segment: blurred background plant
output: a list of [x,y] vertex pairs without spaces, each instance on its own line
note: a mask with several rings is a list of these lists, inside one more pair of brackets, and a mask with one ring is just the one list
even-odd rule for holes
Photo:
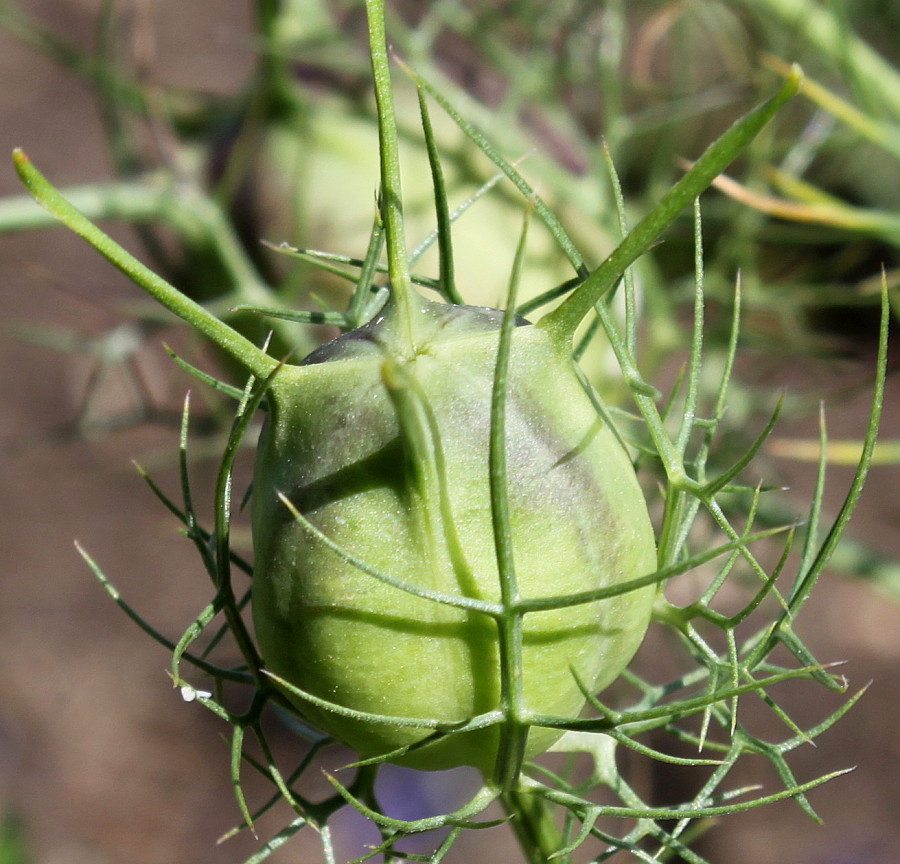
[[[900,179],[896,8],[890,2],[451,2],[394,4],[389,25],[396,50],[519,164],[596,264],[615,244],[621,228],[601,138],[616,168],[629,217],[648,212],[692,158],[728,123],[773,89],[787,60],[805,66],[804,99],[795,99],[732,168],[721,190],[703,197],[707,325],[712,357],[725,351],[736,272],[741,272],[746,350],[730,400],[722,464],[745,447],[778,389],[791,386],[783,413],[796,433],[771,441],[767,479],[797,485],[802,510],[807,431],[827,390],[830,405],[847,406],[845,439],[832,443],[837,465],[857,458],[861,433],[858,399],[869,392],[882,267],[896,313],[898,213],[895,198]],[[377,146],[360,3],[261,0],[240,15],[207,4],[0,2],[0,18],[21,69],[4,108],[4,149],[23,144],[73,184],[64,191],[90,216],[129,227],[154,269],[252,334],[262,336],[259,318],[227,312],[241,304],[308,309],[312,314],[335,306],[350,290],[341,275],[328,273],[258,242],[364,257],[373,215]],[[167,449],[183,380],[160,369],[152,346],[184,335],[125,290],[112,295],[121,314],[115,321],[95,309],[111,292],[92,286],[87,263],[54,272],[69,284],[48,316],[12,314],[28,307],[7,303],[6,327],[18,339],[67,351],[69,387],[85,397],[48,390],[47,373],[30,393],[49,413],[20,415],[50,433],[53,399],[66,398],[79,433],[104,434],[90,455],[78,438],[66,437],[61,460],[44,454],[34,463],[19,444],[7,472],[8,502],[30,489],[36,503],[23,511],[56,516],[66,545],[77,515],[60,502],[81,487],[60,478],[71,467],[81,476],[136,451]],[[521,203],[475,146],[435,110],[451,206],[468,207],[454,225],[458,283],[467,302],[499,304],[521,219]],[[640,299],[643,375],[672,380],[687,352],[694,285],[693,226],[687,217],[670,229],[635,272]],[[21,740],[38,711],[30,676],[13,668],[22,653],[38,658],[82,644],[79,626],[61,640],[10,640],[15,649],[3,662],[15,707],[0,709],[4,750],[25,760],[12,777],[23,777],[36,751]],[[894,499],[873,501],[868,511],[881,528],[838,549],[839,570],[870,579],[877,591],[897,596],[896,538],[883,533],[897,526]],[[171,631],[195,611],[181,579],[162,589],[157,579],[162,531],[133,538],[130,518],[117,532],[130,538],[119,570],[143,556],[150,566],[139,594],[169,607]],[[896,607],[859,593],[839,594],[875,658],[896,659]],[[25,814],[46,849],[76,835],[86,860],[115,859],[109,827],[65,828],[70,815],[55,821],[31,817],[40,794],[34,780]],[[877,783],[865,787],[861,835],[834,860],[889,861],[881,813],[891,804]],[[565,260],[549,238],[534,230],[522,290],[525,300],[566,277]],[[47,566],[24,554],[3,579],[18,580],[7,594],[10,633],[23,609],[45,606],[32,593]],[[51,221],[11,185],[0,204],[0,233],[11,234],[47,227]],[[57,770],[67,778],[56,794],[63,800],[94,780],[107,755],[64,748],[59,731],[45,728],[46,740],[84,761]],[[127,692],[135,714],[151,698],[133,681],[163,664],[151,655],[124,682],[110,673],[88,675],[84,686],[95,696]],[[21,287],[47,282],[46,268],[66,241],[48,233],[18,251],[32,270],[5,289],[20,298]],[[410,232],[415,241],[433,232],[430,178],[426,171],[406,177]],[[407,161],[427,165],[413,102],[401,106]],[[44,85],[32,98],[29,75],[78,80],[77,103],[85,117],[65,113],[69,91]],[[310,329],[275,320],[280,349],[311,347]],[[180,853],[145,860],[235,860],[209,857],[208,839],[183,838]],[[220,446],[225,403],[207,403],[208,451]],[[17,379],[40,367],[36,350],[9,348]],[[118,476],[96,494],[108,511],[115,486],[131,505],[137,486]],[[895,430],[887,428],[876,460],[897,472]],[[898,763],[897,740],[880,728],[884,769]],[[602,385],[609,358],[601,347],[586,362]],[[672,789],[677,771],[654,769],[651,786]],[[40,436],[31,423],[11,422],[4,437]],[[720,860],[740,861],[740,828]],[[93,130],[72,159],[79,123]],[[783,860],[824,860],[801,848]],[[99,558],[109,541],[86,542]],[[74,608],[91,609],[92,587]],[[219,71],[200,70],[216,54]]]

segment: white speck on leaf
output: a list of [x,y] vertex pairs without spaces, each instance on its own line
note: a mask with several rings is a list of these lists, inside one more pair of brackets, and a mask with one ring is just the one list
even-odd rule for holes
[[197,690],[189,685],[185,685],[180,688],[181,696],[185,702],[191,702],[198,698],[209,698],[213,695],[210,691]]

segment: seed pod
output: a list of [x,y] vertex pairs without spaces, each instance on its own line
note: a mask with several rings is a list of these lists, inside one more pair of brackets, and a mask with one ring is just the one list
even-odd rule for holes
[[[496,310],[422,303],[413,316],[415,355],[404,360],[404,335],[394,310],[318,349],[299,367],[284,367],[273,380],[268,421],[259,445],[253,492],[254,573],[253,614],[260,649],[271,671],[304,692],[356,711],[457,723],[500,707],[501,683],[498,625],[491,615],[418,596],[364,572],[334,545],[369,567],[425,591],[497,604],[501,595],[491,507],[488,452],[500,315]],[[646,507],[627,454],[597,413],[569,359],[541,328],[523,324],[512,331],[506,415],[510,531],[518,590],[523,600],[575,594],[634,579],[655,569],[655,545]],[[603,688],[621,672],[643,638],[655,590],[650,586],[606,600],[525,614],[521,652],[522,688],[528,712],[576,717],[585,701],[577,679],[594,691]],[[326,710],[293,694],[293,701],[310,721],[370,757],[385,754],[424,738],[430,730],[376,722]],[[489,773],[497,756],[498,727],[447,736],[403,757],[402,763],[431,770],[469,763]],[[545,751],[561,733],[533,726],[529,734],[526,756]]]

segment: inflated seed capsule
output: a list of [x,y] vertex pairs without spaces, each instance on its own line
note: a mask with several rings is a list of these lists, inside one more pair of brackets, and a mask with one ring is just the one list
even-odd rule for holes
[[[489,460],[491,406],[501,313],[495,310],[430,303],[419,299],[412,320],[414,352],[404,351],[409,336],[392,308],[368,324],[319,348],[300,366],[282,368],[271,383],[269,416],[259,444],[253,491],[254,574],[253,615],[260,650],[270,670],[302,692],[361,713],[459,723],[501,707],[501,683],[498,624],[492,615],[412,594],[406,587],[497,604],[501,596],[490,499]],[[526,599],[575,594],[637,578],[656,569],[654,539],[645,503],[626,452],[599,416],[568,356],[541,328],[522,323],[512,331],[506,408],[507,490],[513,556],[519,595]],[[650,586],[601,601],[525,614],[520,665],[525,710],[537,714],[577,716],[586,702],[578,681],[594,692],[608,685],[630,660],[645,632],[656,589]],[[372,758],[425,739],[433,730],[347,715],[294,694],[289,696],[310,722]],[[440,738],[395,760],[417,768],[437,769],[466,764],[491,772],[501,735],[496,724]],[[531,727],[525,756],[542,753],[561,735],[558,730]],[[390,575],[395,584],[373,576],[371,570]]]

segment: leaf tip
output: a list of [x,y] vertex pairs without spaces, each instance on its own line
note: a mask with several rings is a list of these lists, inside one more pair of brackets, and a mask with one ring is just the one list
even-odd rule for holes
[[35,170],[28,156],[22,148],[17,147],[12,150],[12,160],[16,171],[21,181],[26,182],[27,175]]
[[803,82],[805,76],[802,68],[799,63],[793,62],[785,78],[785,82],[783,86],[783,91],[786,98],[790,98],[798,92]]

